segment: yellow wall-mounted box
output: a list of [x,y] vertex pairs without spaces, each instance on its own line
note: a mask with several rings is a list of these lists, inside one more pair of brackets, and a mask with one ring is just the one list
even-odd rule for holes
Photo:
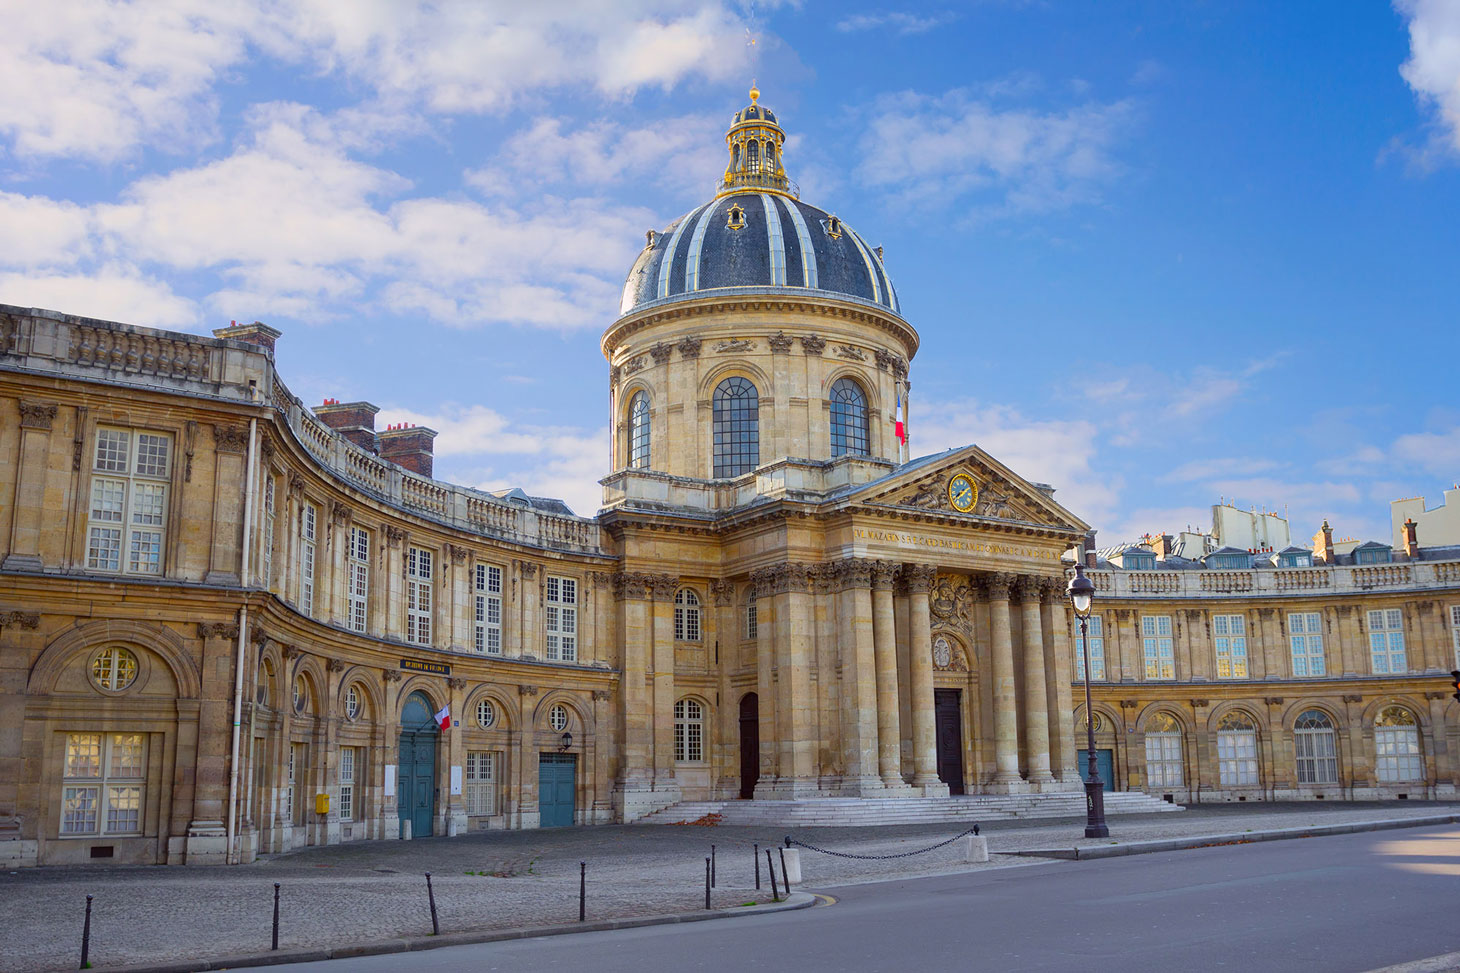
[[315,801],[315,809],[317,814],[323,815],[328,813],[330,809],[330,795],[327,793],[317,793]]

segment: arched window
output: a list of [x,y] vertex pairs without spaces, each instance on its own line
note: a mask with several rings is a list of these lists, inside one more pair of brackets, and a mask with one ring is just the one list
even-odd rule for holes
[[102,650],[94,657],[92,665],[92,677],[98,687],[106,691],[119,692],[126,689],[135,681],[138,671],[137,657],[128,649],[120,647],[110,647]]
[[496,723],[497,717],[496,708],[492,700],[487,698],[483,698],[478,701],[476,708],[476,721],[479,728],[484,729],[491,729]]
[[1297,778],[1298,784],[1338,784],[1335,732],[1332,721],[1327,714],[1319,710],[1309,710],[1302,713],[1296,721],[1294,733]]
[[1178,787],[1182,785],[1181,725],[1171,714],[1162,712],[1153,715],[1148,722],[1145,737],[1147,786],[1152,788],[1163,787]]
[[1218,725],[1217,739],[1220,783],[1224,787],[1256,786],[1258,782],[1258,771],[1255,724],[1247,714],[1234,710],[1223,716]]
[[759,466],[758,395],[755,385],[743,377],[735,376],[724,380],[716,387],[713,398],[713,477],[736,477],[752,471]]
[[351,685],[347,690],[345,698],[345,714],[348,721],[353,722],[359,718],[363,709],[361,690],[355,685]]
[[305,676],[301,674],[296,676],[293,685],[293,705],[295,713],[305,714],[309,711],[311,704],[309,683]]
[[674,706],[675,746],[675,760],[685,762],[703,762],[703,734],[704,724],[703,707],[697,700],[686,698],[677,701]]
[[749,639],[758,639],[758,621],[757,594],[755,588],[751,586],[747,595],[745,611],[744,638]]
[[760,172],[759,150],[760,142],[752,140],[747,145],[747,172],[756,173]]
[[641,390],[634,395],[631,401],[629,412],[629,467],[636,469],[648,469],[650,462],[650,435],[651,429],[649,399],[646,392]]
[[685,588],[677,591],[674,602],[674,639],[681,641],[701,641],[701,619],[700,600],[693,590]]
[[831,450],[833,458],[844,455],[866,456],[869,452],[868,411],[866,397],[861,387],[853,379],[841,378],[833,384],[830,391],[831,425]]
[[1375,722],[1376,775],[1380,782],[1413,781],[1423,779],[1423,764],[1419,743],[1418,729],[1414,715],[1403,707],[1389,707],[1381,712]]
[[554,704],[549,711],[549,724],[552,729],[560,732],[564,730],[568,727],[570,721],[567,708],[561,704]]

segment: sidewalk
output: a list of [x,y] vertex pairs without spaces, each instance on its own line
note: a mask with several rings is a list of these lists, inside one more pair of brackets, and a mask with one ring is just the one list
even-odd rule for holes
[[[704,912],[704,860],[717,845],[716,910],[770,901],[769,886],[756,893],[751,844],[764,848],[779,846],[785,835],[770,829],[680,826],[608,826],[557,830],[481,832],[455,838],[370,842],[308,849],[241,867],[198,869],[112,866],[32,869],[0,875],[0,969],[22,971],[76,968],[86,894],[94,895],[91,960],[95,968],[182,961],[269,950],[273,882],[281,883],[280,950],[325,949],[428,935],[432,929],[423,872],[431,871],[443,939],[458,933],[573,924],[577,921],[579,861],[587,861],[587,918],[591,921]],[[870,862],[802,851],[807,888],[1035,863],[1046,859],[1016,857],[1015,851],[1094,846],[1460,813],[1460,803],[1385,803],[1198,806],[1183,813],[1112,817],[1107,841],[1084,840],[1082,818],[992,822],[982,829],[993,854],[989,864],[962,864],[957,844],[915,857]],[[934,845],[963,829],[947,824],[883,828],[797,829],[792,836],[823,848],[863,855],[888,855]]]

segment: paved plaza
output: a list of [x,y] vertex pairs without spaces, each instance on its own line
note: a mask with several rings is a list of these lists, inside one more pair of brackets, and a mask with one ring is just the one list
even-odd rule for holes
[[[751,845],[777,846],[785,834],[771,829],[683,826],[609,826],[553,830],[484,832],[409,842],[367,842],[308,849],[233,868],[97,867],[31,869],[0,875],[0,968],[17,972],[76,968],[86,894],[95,895],[90,958],[96,967],[181,961],[268,950],[274,882],[281,883],[281,950],[325,948],[425,935],[431,931],[424,872],[432,873],[442,933],[557,925],[576,921],[579,861],[588,862],[588,919],[689,913],[704,908],[704,858],[717,846],[716,909],[770,901],[769,887],[756,892]],[[983,829],[993,856],[988,864],[964,864],[956,843],[919,856],[870,861],[802,852],[807,888],[1022,865],[1043,860],[1013,856],[1014,851],[1304,827],[1460,813],[1460,803],[1202,806],[1180,813],[1113,817],[1109,842],[1083,840],[1083,820],[994,821]],[[792,836],[818,847],[860,855],[888,855],[923,848],[959,833],[958,825],[919,825],[906,827],[801,829]]]

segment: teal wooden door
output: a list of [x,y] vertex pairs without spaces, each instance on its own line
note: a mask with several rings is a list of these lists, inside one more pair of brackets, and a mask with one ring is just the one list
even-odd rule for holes
[[432,836],[434,819],[436,746],[439,733],[428,701],[418,694],[412,694],[402,712],[398,765],[398,813],[402,822],[410,820],[413,838]]
[[575,798],[576,754],[544,753],[539,756],[539,797],[540,827],[554,827],[573,826],[575,817]]
[[[1097,775],[1104,785],[1104,789],[1107,793],[1115,791],[1115,785],[1113,769],[1113,751],[1109,749],[1096,748],[1096,765]],[[1088,750],[1082,746],[1076,753],[1079,777],[1082,782],[1086,779],[1088,772]]]

